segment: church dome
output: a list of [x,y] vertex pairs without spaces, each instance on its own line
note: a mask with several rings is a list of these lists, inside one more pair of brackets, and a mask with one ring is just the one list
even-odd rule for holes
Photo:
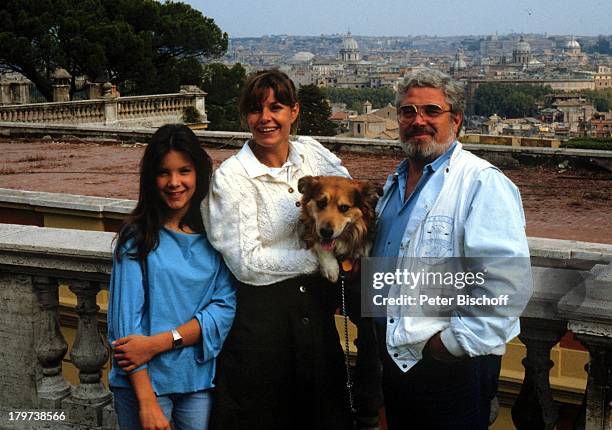
[[581,48],[579,43],[573,38],[571,40],[567,42],[566,47],[566,48],[573,49],[579,49]]
[[292,63],[293,62],[300,63],[306,63],[310,61],[314,58],[315,55],[313,53],[305,51],[302,51],[297,53],[291,58]]
[[352,51],[354,51],[359,50],[359,46],[355,40],[352,36],[350,32],[349,32],[343,41],[343,50]]
[[451,66],[451,70],[454,71],[458,71],[463,70],[467,68],[467,65],[464,59],[464,54],[462,50],[459,50],[456,55],[454,61]]
[[521,36],[520,39],[515,48],[516,53],[529,53],[531,52],[531,48],[529,43],[528,42],[524,40],[523,36]]

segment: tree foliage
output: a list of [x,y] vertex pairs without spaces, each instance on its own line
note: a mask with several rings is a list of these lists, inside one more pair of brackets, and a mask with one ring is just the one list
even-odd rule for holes
[[163,3],[152,0],[3,0],[0,4],[0,68],[21,73],[33,82],[37,89],[50,101],[52,93],[51,77],[55,69],[64,68],[72,75],[71,94],[76,90],[75,77],[86,76],[92,80],[103,78],[118,86],[123,94],[138,94],[172,92],[177,91],[180,84],[192,84],[200,80],[198,58],[221,56],[227,48],[228,37],[211,19],[184,3],[170,1]]
[[587,99],[593,102],[593,106],[594,105],[598,112],[607,112],[612,109],[612,88],[607,88],[598,91],[594,90],[585,91],[584,93]]
[[328,119],[332,114],[330,106],[323,93],[318,86],[313,84],[301,86],[298,92],[298,98],[300,102],[301,109],[299,123],[298,133],[302,135],[323,136],[332,136],[336,134],[335,129],[335,124]]
[[511,84],[486,83],[478,86],[475,92],[474,101],[474,108],[477,115],[489,116],[496,113],[504,117],[513,118],[532,116],[537,114],[537,102],[543,98],[546,94],[552,93],[551,87],[525,84]]
[[361,113],[362,105],[366,100],[372,103],[374,109],[386,107],[389,103],[394,104],[395,94],[393,89],[387,87],[373,88],[351,89],[327,87],[322,89],[325,96],[333,103],[345,103],[349,109],[355,110]]
[[238,102],[240,91],[246,79],[246,72],[242,65],[238,63],[229,68],[222,64],[218,63],[211,63],[204,68],[203,78],[201,82],[201,88],[207,92],[206,103],[207,115],[210,122],[209,129],[214,130],[237,131],[241,130],[238,106]]
[[595,138],[581,137],[579,138],[574,138],[570,139],[566,142],[561,143],[561,147],[566,148],[591,149],[600,150],[605,150],[609,151],[612,150],[612,138]]

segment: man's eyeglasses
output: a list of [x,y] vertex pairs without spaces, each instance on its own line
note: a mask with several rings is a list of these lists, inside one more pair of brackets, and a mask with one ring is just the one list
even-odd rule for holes
[[419,113],[420,113],[423,118],[426,119],[436,118],[444,113],[451,112],[452,109],[445,110],[440,106],[436,104],[422,104],[420,105],[403,105],[398,108],[398,118],[399,122],[406,123],[410,123],[414,121]]

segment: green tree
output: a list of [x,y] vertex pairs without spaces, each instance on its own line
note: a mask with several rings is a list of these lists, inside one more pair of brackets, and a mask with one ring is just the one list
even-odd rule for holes
[[612,88],[607,88],[605,89],[596,91],[596,90],[585,91],[584,94],[588,100],[592,101],[594,105],[598,112],[608,112],[612,107]]
[[140,94],[177,91],[179,85],[200,80],[195,65],[198,59],[221,56],[227,48],[228,37],[212,20],[190,6],[180,2],[160,2],[152,0],[3,0],[0,4],[0,69],[15,71],[29,78],[45,98],[51,100],[51,76],[56,68],[64,68],[72,75],[71,94],[76,90],[76,77],[85,75],[90,79],[104,78],[117,85],[123,94]]
[[327,87],[322,90],[326,98],[327,98],[333,103],[345,103],[348,108],[354,108],[358,106],[360,108],[355,110],[361,111],[362,104],[366,101],[370,101],[375,109],[386,107],[389,103],[394,104],[395,94],[391,88],[386,87],[374,88],[351,89]]
[[202,89],[207,92],[206,103],[207,115],[210,122],[209,129],[214,130],[237,131],[241,129],[238,107],[238,101],[241,87],[242,87],[246,78],[246,72],[242,65],[238,63],[229,68],[222,64],[218,63],[212,63],[204,67],[203,77],[201,84]]
[[335,129],[335,124],[328,119],[331,115],[331,108],[328,102],[318,86],[313,84],[301,86],[298,92],[298,97],[301,108],[298,133],[302,135],[323,136],[332,136],[336,134]]
[[478,115],[489,116],[496,113],[502,116],[512,118],[531,116],[537,114],[537,102],[543,99],[546,94],[552,93],[551,86],[544,86],[524,84],[510,84],[486,83],[478,86],[475,93],[474,100],[475,113]]

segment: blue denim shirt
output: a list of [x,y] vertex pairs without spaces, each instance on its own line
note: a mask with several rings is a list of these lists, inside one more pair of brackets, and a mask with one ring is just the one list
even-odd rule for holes
[[[403,231],[407,233],[415,231],[416,221],[423,217],[418,215],[423,213],[426,209],[423,205],[418,203],[423,201],[420,194],[427,195],[427,201],[435,201],[443,185],[444,177],[440,172],[448,163],[456,144],[455,142],[447,151],[435,160],[424,167],[422,175],[409,199],[405,202],[405,192],[408,179],[408,161],[404,160],[400,163],[394,176],[391,188],[386,192],[390,194],[383,212],[378,215],[377,235],[371,253],[371,257],[390,257],[398,255],[402,237],[398,232]],[[412,216],[414,211],[416,216]]]

